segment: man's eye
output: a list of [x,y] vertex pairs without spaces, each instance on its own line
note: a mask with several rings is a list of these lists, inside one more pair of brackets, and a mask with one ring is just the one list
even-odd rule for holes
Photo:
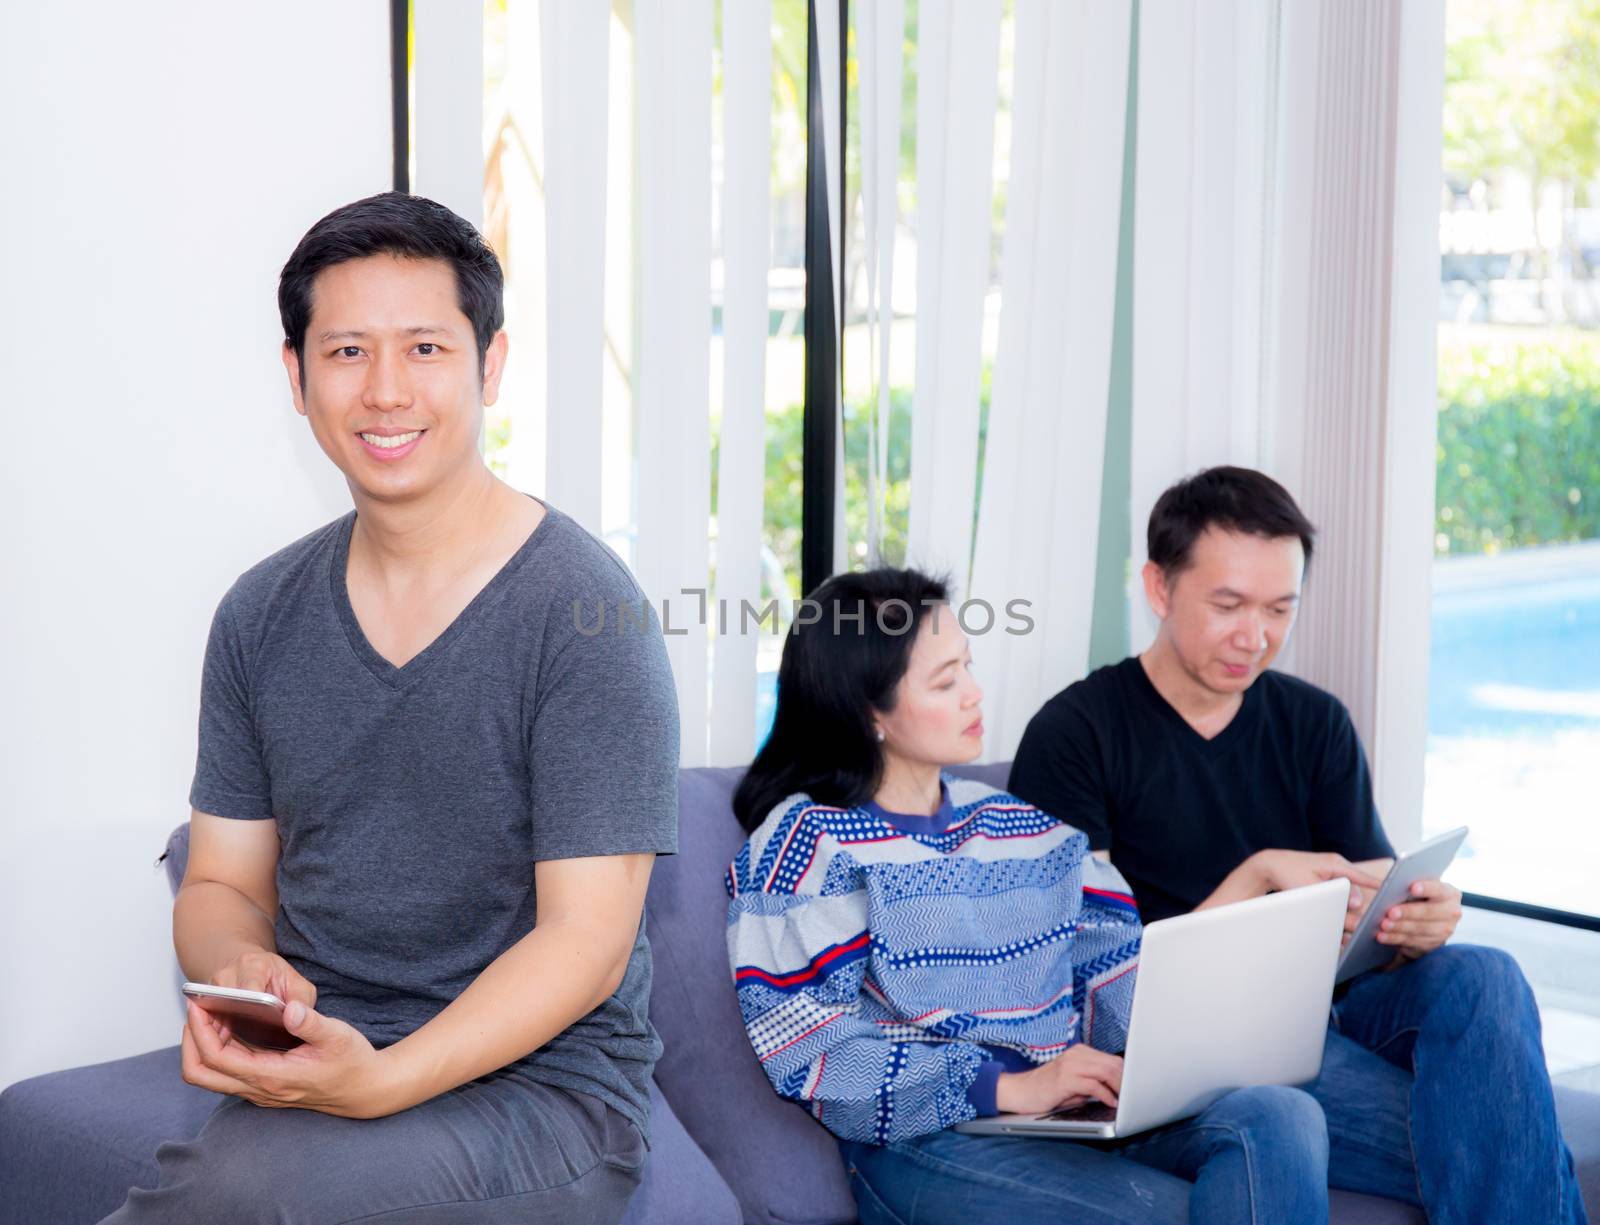
[[340,356],[349,357],[355,357],[360,355],[361,351],[358,346],[344,346],[338,351]]
[[437,347],[433,342],[421,342],[417,347],[418,355],[427,356],[432,356]]
[[1214,605],[1219,611],[1226,613],[1236,611],[1240,605],[1234,604],[1230,604],[1218,603]]

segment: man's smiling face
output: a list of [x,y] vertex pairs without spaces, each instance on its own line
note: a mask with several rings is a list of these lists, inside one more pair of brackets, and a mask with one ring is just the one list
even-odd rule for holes
[[507,344],[503,331],[494,338],[481,368],[472,324],[460,308],[454,271],[446,261],[379,255],[334,264],[316,275],[305,338],[303,376],[292,345],[283,349],[296,409],[308,419],[319,445],[345,476],[354,493],[387,503],[416,500],[464,475],[480,462],[478,450],[484,406],[495,403]]

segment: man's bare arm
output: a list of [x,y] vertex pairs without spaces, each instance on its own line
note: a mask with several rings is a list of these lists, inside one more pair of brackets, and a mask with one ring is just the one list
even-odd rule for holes
[[607,999],[621,984],[637,937],[654,853],[545,861],[535,866],[537,912],[535,929],[488,965],[460,996],[424,1026],[382,1053],[389,1068],[379,1113],[403,1109],[507,1065],[545,1044]]
[[247,948],[271,952],[275,947],[273,920],[276,909],[275,871],[280,850],[274,822],[267,820],[233,820],[195,811],[191,816],[189,854],[185,875],[174,904],[173,935],[179,962],[190,979],[205,982]]
[[271,992],[286,1001],[298,1000],[312,1007],[317,989],[276,952],[274,926],[277,904],[275,876],[280,850],[274,821],[221,818],[196,811],[191,816],[189,860],[174,906],[173,933],[179,963],[190,980]]

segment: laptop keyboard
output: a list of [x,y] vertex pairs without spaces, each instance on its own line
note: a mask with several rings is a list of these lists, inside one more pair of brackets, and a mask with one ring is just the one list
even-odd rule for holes
[[1097,1101],[1091,1101],[1081,1106],[1046,1114],[1041,1118],[1056,1121],[1067,1121],[1097,1123],[1106,1123],[1115,1121],[1117,1113],[1115,1109]]

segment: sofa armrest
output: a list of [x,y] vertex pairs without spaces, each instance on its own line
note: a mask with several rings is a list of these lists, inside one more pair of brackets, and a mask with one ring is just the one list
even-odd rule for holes
[[164,866],[171,891],[175,895],[182,882],[186,869],[188,856],[190,827],[188,822],[184,822],[169,835],[164,852],[157,860]]

